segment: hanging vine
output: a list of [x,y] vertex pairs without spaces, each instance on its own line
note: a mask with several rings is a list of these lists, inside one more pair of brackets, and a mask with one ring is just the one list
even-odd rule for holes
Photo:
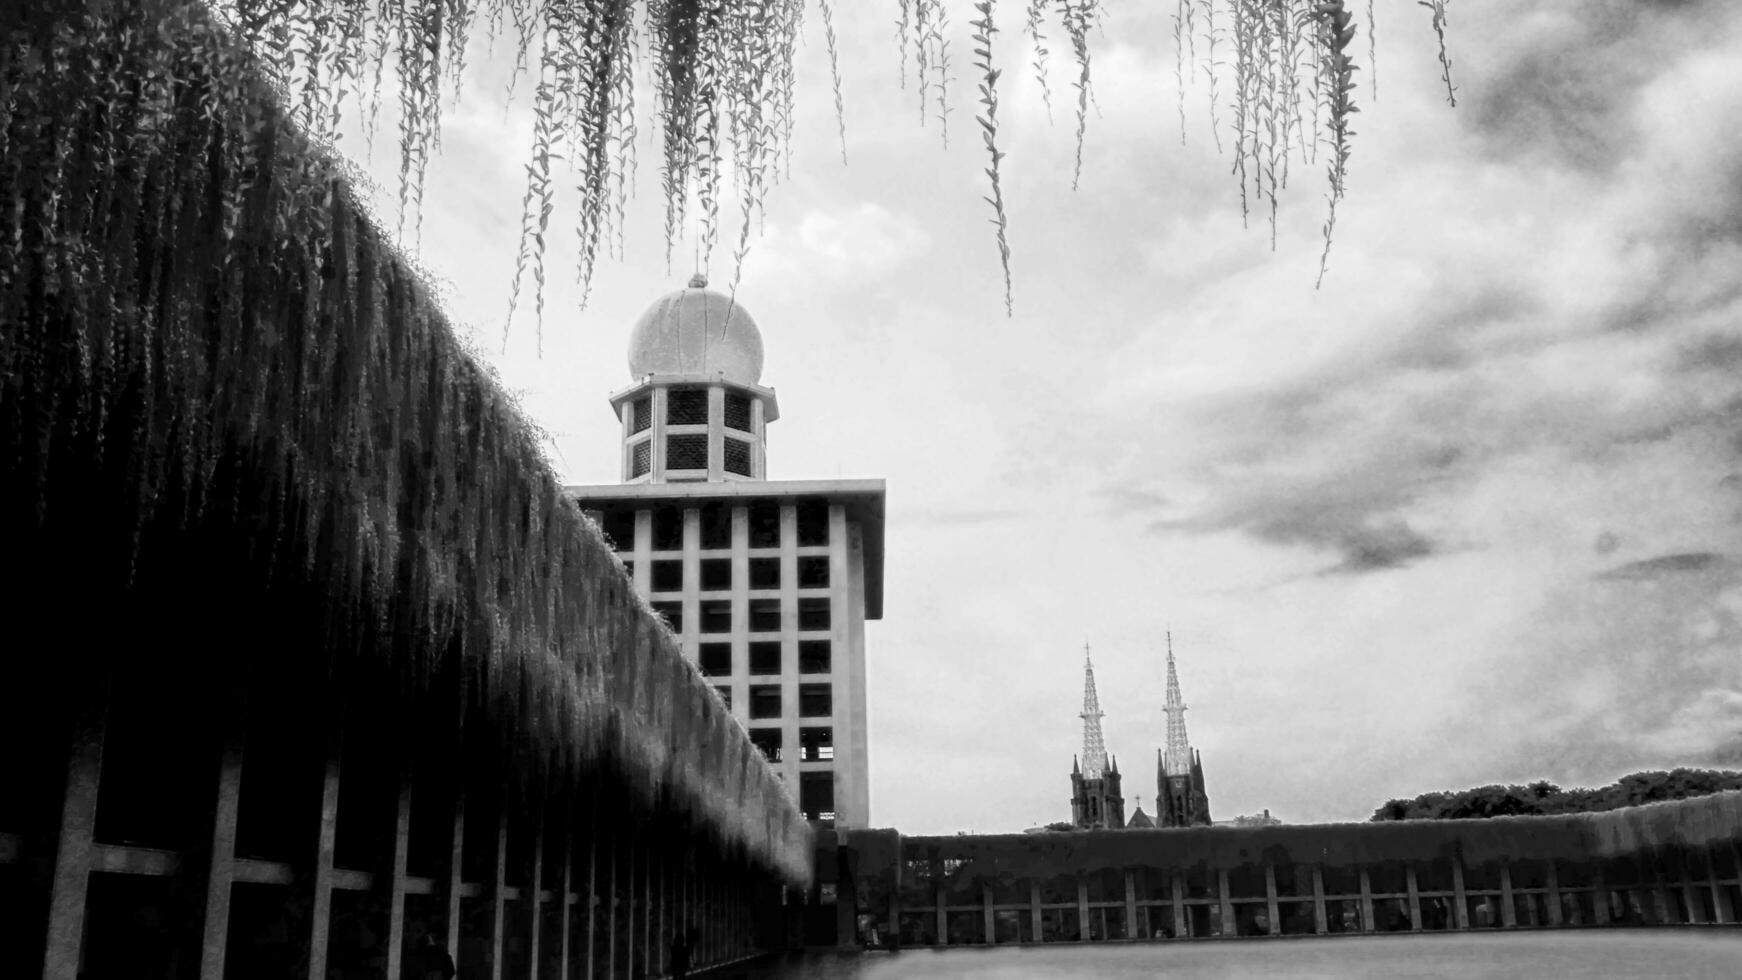
[[[633,189],[639,112],[649,112],[656,126],[667,264],[679,240],[694,238],[697,264],[706,270],[722,233],[722,208],[740,223],[731,251],[740,266],[751,242],[746,224],[762,224],[766,197],[783,172],[790,176],[799,33],[807,5],[820,8],[841,152],[846,159],[846,117],[841,74],[843,9],[829,0],[149,0],[148,9],[164,13],[185,7],[212,12],[227,30],[261,56],[246,68],[280,92],[295,121],[318,141],[336,139],[342,119],[357,118],[372,146],[379,104],[384,96],[398,106],[397,228],[413,252],[420,238],[425,171],[440,145],[444,107],[459,99],[476,26],[512,51],[508,99],[523,74],[529,76],[533,116],[510,317],[528,287],[541,320],[547,279],[544,257],[558,201],[572,187],[577,280],[584,306],[600,256],[623,248],[625,202]],[[1207,82],[1210,126],[1219,151],[1228,146],[1243,219],[1263,207],[1274,244],[1292,156],[1311,161],[1323,146],[1338,162],[1326,173],[1332,209],[1345,191],[1353,98],[1327,80],[1353,70],[1345,45],[1316,25],[1350,15],[1343,0],[1178,0],[1173,15],[1179,90]],[[977,0],[893,0],[901,85],[913,79],[921,125],[936,121],[946,147],[953,108],[952,5],[970,8],[981,120],[991,118],[986,89],[996,43]],[[1067,39],[1076,107],[1071,186],[1081,186],[1093,88],[1093,47],[1102,26],[1101,0],[1022,0],[1023,27],[1042,101],[1051,117],[1048,34]],[[1447,42],[1447,0],[1417,0],[1429,13],[1449,102],[1457,100]],[[1000,268],[1008,275],[1008,230],[1001,187],[991,183],[1007,163],[998,149],[997,167],[987,168],[988,198],[997,202]],[[1367,60],[1375,56],[1369,0]],[[642,68],[651,79],[650,92],[637,91]]]
[[998,124],[997,118],[998,102],[997,82],[1001,72],[993,66],[992,39],[998,30],[994,19],[994,0],[979,0],[975,8],[980,16],[972,22],[975,64],[980,73],[980,102],[985,111],[976,119],[980,126],[990,162],[986,170],[992,192],[986,199],[992,208],[996,237],[1004,279],[1004,290],[1007,315],[1013,315],[1013,303],[1006,215],[1001,182],[1001,164],[1004,154],[997,146]]

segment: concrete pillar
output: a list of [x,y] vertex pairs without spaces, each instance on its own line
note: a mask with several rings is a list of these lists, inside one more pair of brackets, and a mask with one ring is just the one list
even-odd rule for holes
[[1328,919],[1322,866],[1316,864],[1311,867],[1314,906],[1315,934],[1323,935],[1328,932]]
[[1422,931],[1423,927],[1417,875],[1414,862],[1405,862],[1405,868],[1408,908],[1411,920],[1411,931],[1416,932]]
[[[405,900],[408,886],[407,873],[412,786],[410,766],[401,766],[395,813],[393,854],[387,886],[389,920],[385,961],[385,973],[387,977],[398,977],[400,973],[405,931]],[[221,972],[212,979],[221,980]]]
[[1135,876],[1133,870],[1127,869],[1123,875],[1125,890],[1125,933],[1123,939],[1136,939],[1141,933],[1137,925],[1137,914]]
[[662,849],[658,849],[658,888],[656,894],[656,906],[657,910],[653,951],[655,959],[654,976],[665,976],[669,968],[669,947],[672,940],[669,923],[671,899],[669,853]]
[[1376,926],[1370,879],[1368,869],[1364,866],[1359,869],[1358,875],[1360,894],[1360,910],[1362,933],[1371,934],[1376,931]]
[[1038,880],[1030,879],[1030,906],[1031,926],[1033,941],[1037,943],[1044,941],[1043,928],[1043,919]]
[[[649,594],[651,586],[651,556],[653,536],[653,516],[650,509],[642,508],[635,511],[634,526],[634,537],[632,578],[638,593],[644,596]],[[663,453],[662,440],[655,439],[655,453]]]
[[312,886],[313,892],[310,918],[309,960],[308,980],[326,980],[328,950],[330,935],[331,903],[339,793],[340,767],[337,743],[329,748],[323,781],[318,838]]
[[[944,886],[939,877],[934,879],[934,889],[933,893],[934,901],[935,939],[934,945],[942,946],[948,945],[946,899]],[[934,864],[934,874],[938,874],[939,868]]]
[[1717,858],[1718,845],[1708,849],[1707,859],[1708,875],[1708,884],[1712,896],[1716,922],[1722,924],[1732,924],[1737,921],[1736,912],[1729,891],[1723,886]]
[[456,776],[447,878],[444,897],[446,906],[445,943],[448,954],[458,964],[460,955],[461,891],[463,880],[463,856],[465,813],[465,800],[463,783]]
[[605,853],[608,865],[605,877],[606,891],[603,900],[606,911],[605,929],[606,933],[606,947],[603,977],[607,980],[616,980],[617,942],[619,903],[619,885],[617,871],[619,862],[617,856],[618,844],[615,821],[612,821]]
[[1592,873],[1593,891],[1593,923],[1600,926],[1609,924],[1611,920],[1611,893],[1607,883],[1603,863],[1599,861],[1594,864]]
[[1077,901],[1079,941],[1084,942],[1089,941],[1091,936],[1090,915],[1087,893],[1087,882],[1079,872],[1077,876]]
[[1503,860],[1500,865],[1501,893],[1501,923],[1504,928],[1516,928],[1517,922],[1512,880],[1509,862]]
[[503,980],[504,974],[503,967],[506,918],[506,888],[508,818],[507,793],[505,787],[498,795],[494,865],[491,893],[489,932],[489,947],[490,955],[489,980]]
[[234,877],[236,838],[242,758],[242,747],[238,739],[227,739],[220,755],[204,916],[200,976],[201,980],[224,980],[229,917]]
[[1271,935],[1281,935],[1280,913],[1274,865],[1268,861],[1264,866],[1265,876],[1267,927],[1267,933]]
[[559,934],[557,940],[557,980],[572,980],[571,968],[572,946],[571,941],[572,917],[577,898],[573,891],[573,864],[575,856],[573,841],[574,811],[572,792],[565,800],[562,812],[563,816],[557,837],[561,855],[561,872],[557,882],[559,907]]
[[1461,859],[1455,856],[1451,863],[1452,870],[1454,901],[1454,924],[1456,929],[1463,930],[1468,930],[1470,926],[1467,903],[1465,882]]
[[1176,870],[1170,874],[1171,892],[1171,907],[1175,938],[1186,938],[1189,934],[1185,908],[1185,890],[1183,876],[1180,871]]
[[[638,917],[643,911],[644,897],[637,887],[636,861],[639,851],[646,849],[637,846],[640,842],[640,831],[636,829],[630,832],[627,851],[625,855],[626,905],[625,957],[628,975],[635,976],[638,959]],[[647,966],[643,949],[640,961],[643,970]]]
[[707,387],[708,414],[707,451],[707,479],[712,482],[724,481],[724,401],[725,389],[716,383]]
[[1227,872],[1225,869],[1218,869],[1216,879],[1219,898],[1220,922],[1219,934],[1225,936],[1238,936],[1238,926],[1234,915]]
[[[700,510],[687,507],[683,512],[683,527],[681,560],[684,586],[681,599],[684,623],[680,644],[684,657],[694,664],[698,659],[700,638],[699,629],[701,592],[699,587],[700,577]],[[735,663],[740,659],[741,653],[734,653]],[[740,698],[734,691],[734,707]],[[734,610],[734,625],[740,622]]]
[[896,860],[896,867],[892,885],[888,899],[888,924],[887,931],[893,938],[894,943],[899,947],[901,918],[901,908],[899,895],[901,875],[901,859],[898,853]]
[[996,945],[996,918],[995,914],[993,890],[990,884],[982,883],[983,937],[986,945]]
[[[542,906],[544,901],[543,894],[547,883],[544,877],[545,815],[546,802],[540,792],[530,824],[533,839],[532,868],[530,879],[530,896],[527,913],[530,917],[528,952],[531,980],[536,980],[541,967],[541,934],[543,930]],[[391,970],[387,977],[396,976]]]
[[105,730],[107,695],[106,689],[79,717],[74,724],[69,745],[68,770],[58,833],[51,889],[43,977],[47,980],[76,980],[80,972],[88,886],[95,851],[94,832]]
[[1546,876],[1546,898],[1548,922],[1550,926],[1560,926],[1562,922],[1562,905],[1559,887],[1557,861],[1551,858],[1547,863]]
[[1697,892],[1690,874],[1689,863],[1685,852],[1680,855],[1680,881],[1684,903],[1687,911],[1687,922],[1691,924],[1707,924],[1704,905]]
[[597,925],[599,902],[597,863],[599,829],[597,793],[595,788],[589,793],[590,803],[585,910],[585,948],[584,952],[585,980],[596,980]]
[[[801,677],[796,668],[798,615],[797,532],[796,505],[783,502],[778,509],[780,582],[778,596],[780,611],[781,670],[779,680],[781,690],[782,714],[779,720],[784,753],[782,767],[795,799],[801,799],[802,776],[800,772],[799,734],[802,723],[799,710],[799,689]],[[843,744],[837,742],[837,767],[844,762]],[[842,673],[840,663],[831,662],[832,677]],[[830,654],[838,659],[842,652],[837,644]],[[837,798],[834,805],[838,816],[842,801]]]

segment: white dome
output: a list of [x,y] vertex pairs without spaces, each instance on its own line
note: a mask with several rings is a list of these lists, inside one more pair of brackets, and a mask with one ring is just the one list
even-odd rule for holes
[[628,359],[631,376],[686,374],[723,375],[727,381],[751,385],[759,384],[763,363],[763,349],[759,330],[747,311],[726,295],[706,289],[706,279],[698,275],[691,280],[689,287],[669,294],[654,302],[634,325],[629,345]]

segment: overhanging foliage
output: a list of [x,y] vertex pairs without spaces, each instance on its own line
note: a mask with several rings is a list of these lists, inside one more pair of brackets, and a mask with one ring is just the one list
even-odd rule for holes
[[[0,26],[0,490],[12,534],[97,520],[118,528],[119,547],[78,557],[89,581],[129,581],[144,547],[174,547],[178,532],[243,541],[264,568],[291,566],[320,590],[336,636],[376,638],[370,647],[309,650],[310,659],[384,659],[411,697],[430,683],[432,659],[455,647],[496,726],[527,756],[572,782],[607,764],[642,798],[688,814],[723,842],[798,883],[809,879],[811,834],[778,779],[637,595],[612,553],[563,491],[509,397],[460,345],[417,274],[360,211],[344,167],[286,121],[250,53],[196,3],[52,3]],[[122,513],[64,513],[94,498],[80,487],[98,473],[105,502]]]
[[[572,219],[583,307],[600,252],[620,243],[625,201],[637,169],[638,73],[653,79],[651,114],[657,125],[667,253],[688,230],[695,233],[704,270],[720,238],[723,212],[739,224],[734,253],[741,264],[768,193],[789,166],[797,87],[794,62],[804,28],[807,0],[208,0],[220,19],[264,57],[261,65],[301,127],[321,138],[333,136],[347,112],[361,116],[371,130],[384,97],[398,104],[400,231],[416,243],[425,167],[440,136],[443,100],[458,97],[473,36],[508,37],[518,76],[529,73],[535,124],[528,153],[514,296],[528,276],[542,323],[546,249],[565,166],[578,198]],[[1323,171],[1328,205],[1323,231],[1328,257],[1338,203],[1345,195],[1353,137],[1356,25],[1349,0],[1176,0],[1174,19],[1182,125],[1186,88],[1203,80],[1219,147],[1225,123],[1242,213],[1265,212],[1274,244],[1279,200],[1296,165]],[[1008,308],[1011,302],[1009,219],[1001,185],[1005,157],[998,113],[997,0],[894,0],[901,84],[913,83],[920,123],[935,123],[947,146],[962,60],[950,47],[960,24],[968,29],[978,127],[989,155],[986,187]],[[1034,68],[1050,113],[1049,35],[1064,38],[1077,153],[1071,185],[1077,187],[1093,102],[1092,45],[1104,26],[1101,0],[1029,0],[1020,8]],[[822,19],[845,160],[847,153],[835,14],[829,0],[813,0]],[[1449,98],[1455,94],[1445,48],[1446,0],[1416,0],[1431,14]],[[203,67],[227,84],[234,60],[214,50]],[[99,16],[90,28],[107,30],[112,18]]]

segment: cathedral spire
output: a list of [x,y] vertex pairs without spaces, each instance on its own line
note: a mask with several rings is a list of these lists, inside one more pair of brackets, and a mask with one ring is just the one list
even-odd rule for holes
[[1167,733],[1163,761],[1166,772],[1171,775],[1180,775],[1190,772],[1194,756],[1187,735],[1184,714],[1186,707],[1182,698],[1171,643],[1171,631],[1167,635],[1167,670],[1164,712],[1167,720]]
[[1083,708],[1080,716],[1083,721],[1083,747],[1082,760],[1083,776],[1088,779],[1100,779],[1107,768],[1107,757],[1101,725],[1102,712],[1099,706],[1092,663],[1089,652],[1089,646],[1085,643],[1085,683]]

